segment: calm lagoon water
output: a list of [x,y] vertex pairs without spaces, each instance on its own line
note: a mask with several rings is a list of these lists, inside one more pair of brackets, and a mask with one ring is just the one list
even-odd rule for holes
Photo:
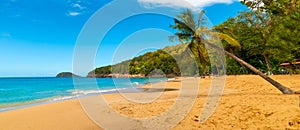
[[168,79],[158,78],[103,78],[73,78],[65,78],[43,77],[36,78],[0,78],[0,112],[11,110],[43,103],[55,102],[63,100],[72,99],[78,97],[82,97],[86,96],[99,94],[104,93],[115,93],[119,91],[126,92],[132,91],[136,91],[138,87],[144,84],[163,81],[165,81]]

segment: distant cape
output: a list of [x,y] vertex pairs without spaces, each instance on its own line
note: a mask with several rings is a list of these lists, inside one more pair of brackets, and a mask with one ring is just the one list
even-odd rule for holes
[[58,74],[57,73],[56,77],[61,78],[80,78],[81,76],[76,75],[70,72],[62,72]]

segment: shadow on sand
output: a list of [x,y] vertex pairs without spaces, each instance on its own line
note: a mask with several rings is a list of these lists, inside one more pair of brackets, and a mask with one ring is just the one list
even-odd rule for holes
[[139,88],[143,90],[143,92],[150,92],[148,93],[155,92],[162,92],[173,91],[177,91],[180,89],[170,88]]

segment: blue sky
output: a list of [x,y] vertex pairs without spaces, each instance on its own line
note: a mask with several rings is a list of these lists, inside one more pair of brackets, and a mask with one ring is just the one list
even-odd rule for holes
[[[72,71],[72,67],[73,53],[77,38],[85,24],[95,12],[105,6],[109,6],[110,0],[17,0],[2,0],[0,4],[0,58],[1,62],[0,71],[0,77],[28,77],[55,76],[58,72],[67,71]],[[151,14],[146,14],[130,17],[120,22],[109,31],[101,43],[96,57],[94,67],[97,67],[125,60],[140,53],[133,51],[135,46],[141,45],[158,48],[168,45],[173,45],[177,43],[168,42],[168,36],[175,32],[168,26],[173,23],[172,18]],[[194,11],[202,9],[206,10],[206,15],[214,26],[229,18],[236,16],[238,12],[248,9],[236,0],[202,0],[198,2],[189,0],[193,6]],[[135,6],[146,9],[157,8],[174,10],[180,12],[189,5],[173,2],[169,0],[128,0],[128,4],[134,6],[132,3],[137,3]],[[124,49],[120,53],[117,58],[113,59],[117,47]],[[118,15],[120,8],[110,14],[103,14],[109,16]],[[123,54],[125,50],[131,52],[130,54]],[[105,26],[101,24],[102,19],[99,19],[99,26]],[[84,75],[88,72],[82,72],[81,75]]]

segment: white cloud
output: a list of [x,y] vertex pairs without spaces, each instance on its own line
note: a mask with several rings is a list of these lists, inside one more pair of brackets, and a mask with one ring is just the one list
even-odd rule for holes
[[69,7],[68,11],[66,15],[69,16],[77,16],[85,13],[89,11],[87,7],[88,6],[88,2],[87,1],[77,0],[68,0]]
[[79,12],[69,12],[68,15],[71,16],[76,16],[82,14]]
[[72,5],[74,8],[82,9],[86,8],[84,7],[78,3],[76,3]]
[[146,8],[153,7],[160,7],[162,6],[166,7],[183,8],[189,8],[194,10],[197,9],[197,10],[202,8],[208,6],[219,3],[230,4],[236,1],[240,1],[238,0],[138,0],[138,2],[144,4]]

